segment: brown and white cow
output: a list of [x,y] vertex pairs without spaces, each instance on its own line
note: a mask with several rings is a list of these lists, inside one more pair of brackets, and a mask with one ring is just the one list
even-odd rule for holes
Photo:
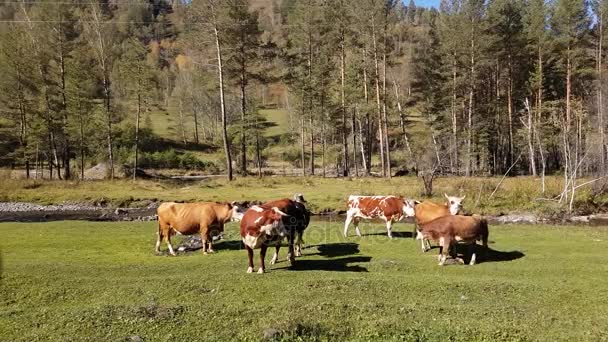
[[191,203],[183,203],[167,202],[161,204],[157,210],[159,226],[158,237],[155,249],[156,253],[160,253],[160,245],[162,240],[166,241],[170,254],[175,255],[173,248],[170,241],[170,237],[175,234],[190,235],[200,233],[201,235],[203,250],[203,254],[213,253],[212,240],[212,233],[218,234],[224,231],[224,224],[230,221],[239,221],[244,214],[238,206],[228,203],[207,202]]
[[[305,206],[306,201],[301,193],[295,194],[293,200],[286,198],[265,203],[260,207],[267,208],[277,207],[282,212],[288,214],[282,220],[287,233],[288,245],[288,260],[292,265],[295,261],[295,257],[299,257],[303,254],[301,253],[303,238],[303,233],[310,221],[310,213]],[[278,260],[278,255],[281,244],[277,242],[275,253],[270,262],[271,265],[275,264]]]
[[282,212],[276,207],[271,207],[253,206],[246,211],[240,223],[240,233],[244,244],[248,254],[248,266],[247,273],[253,273],[253,250],[260,247],[260,266],[257,273],[264,273],[265,269],[264,258],[269,244],[280,244],[287,233],[283,223],[283,218],[288,215]]
[[[455,259],[455,251],[453,248],[456,243],[464,243],[474,247],[477,241],[481,241],[483,246],[487,247],[489,233],[487,221],[478,217],[457,215],[448,215],[433,220],[418,227],[416,239],[420,240],[425,239],[431,239],[439,242],[439,265],[444,265],[448,254],[452,255]],[[470,261],[470,265],[474,265],[476,261],[476,255],[474,249]]]
[[[448,201],[443,204],[438,204],[433,202],[427,201],[420,202],[416,201],[415,204],[415,222],[417,227],[443,216],[458,214],[462,206],[462,203],[466,196],[460,197],[444,195]],[[422,239],[421,243],[422,251],[426,252],[431,249],[430,241],[427,239]]]
[[352,195],[348,197],[347,208],[347,215],[344,227],[344,236],[348,237],[348,229],[351,221],[355,227],[355,231],[358,236],[361,236],[358,226],[360,219],[370,219],[379,218],[385,221],[389,238],[392,238],[392,224],[403,219],[405,217],[411,217],[415,215],[414,208],[415,204],[414,201],[395,196],[358,196]]

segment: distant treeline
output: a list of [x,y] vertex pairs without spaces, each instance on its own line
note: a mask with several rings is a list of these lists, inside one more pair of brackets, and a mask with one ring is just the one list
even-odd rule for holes
[[[128,163],[136,167],[153,167],[162,160],[176,167],[206,167],[194,154],[172,154],[161,147],[141,153],[143,124],[150,128],[151,112],[169,113],[179,123],[174,138],[183,147],[202,144],[223,147],[222,170],[232,179],[233,166],[246,175],[253,166],[261,175],[273,144],[283,145],[292,162],[308,174],[322,174],[331,166],[342,176],[377,173],[389,177],[402,168],[437,174],[479,175],[512,173],[536,175],[561,171],[568,180],[589,173],[603,174],[608,164],[603,95],[606,84],[605,19],[608,1],[562,0],[442,0],[439,9],[427,9],[395,0],[252,0],[142,1],[144,0],[87,2],[19,1],[3,3],[0,14],[0,164],[18,167],[48,168],[55,177],[67,179],[93,162],[107,161],[112,171],[117,163]],[[289,134],[272,141],[264,133],[268,125],[258,111],[266,106],[285,108],[291,117]],[[300,156],[292,156],[296,145]]]

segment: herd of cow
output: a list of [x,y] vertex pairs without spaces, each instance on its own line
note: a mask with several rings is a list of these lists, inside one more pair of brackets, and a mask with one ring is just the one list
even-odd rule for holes
[[[240,221],[240,232],[248,257],[248,274],[254,271],[253,258],[253,249],[260,249],[260,266],[257,273],[265,273],[265,256],[268,246],[274,245],[276,249],[270,263],[276,263],[282,241],[287,237],[288,243],[288,259],[291,264],[301,255],[302,236],[310,221],[310,213],[305,206],[306,202],[302,194],[296,194],[293,199],[281,199],[250,207],[246,210],[234,203],[203,202],[199,203],[178,203],[170,202],[161,204],[157,210],[159,225],[156,253],[160,253],[161,241],[166,241],[170,254],[175,255],[170,239],[173,234],[194,235],[201,234],[203,254],[213,253],[213,237],[223,232],[225,224],[230,221]],[[361,219],[382,219],[386,224],[388,237],[392,239],[392,225],[406,217],[414,217],[416,226],[416,239],[421,241],[422,252],[431,250],[430,240],[435,241],[439,248],[439,265],[444,265],[449,254],[454,260],[463,261],[456,255],[456,245],[461,243],[473,247],[480,241],[485,248],[488,242],[488,223],[480,217],[458,215],[465,197],[454,197],[445,195],[447,201],[444,205],[427,201],[421,202],[394,196],[348,196],[344,236],[348,238],[348,230],[351,223],[354,225],[356,234],[362,236],[358,224]],[[474,265],[476,261],[475,249],[471,248],[469,264]]]

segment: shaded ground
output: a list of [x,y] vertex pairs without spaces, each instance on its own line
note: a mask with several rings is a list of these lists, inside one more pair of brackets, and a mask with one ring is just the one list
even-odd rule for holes
[[[503,225],[491,227],[489,258],[475,266],[437,266],[436,250],[423,254],[415,240],[406,238],[387,239],[382,224],[361,224],[363,238],[341,236],[342,222],[313,222],[305,235],[304,255],[294,267],[289,267],[282,249],[279,262],[264,275],[246,274],[246,252],[240,248],[236,224],[231,224],[226,228],[225,241],[216,245],[217,254],[204,256],[198,250],[173,257],[153,255],[156,222],[82,222],[64,221],[45,223],[0,223],[3,238],[0,242],[2,271],[0,285],[0,340],[19,341],[44,340],[124,340],[136,334],[146,341],[169,340],[232,340],[260,340],[264,334],[288,340],[548,340],[600,341],[608,339],[608,297],[600,295],[607,292],[608,229],[591,227]],[[395,232],[411,232],[411,224],[396,224]],[[181,238],[174,237],[174,246]]]

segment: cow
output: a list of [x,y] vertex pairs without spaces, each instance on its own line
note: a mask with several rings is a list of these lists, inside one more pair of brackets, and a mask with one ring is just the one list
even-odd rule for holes
[[[455,258],[455,251],[453,248],[457,242],[467,244],[472,248],[479,240],[486,249],[487,247],[489,234],[487,220],[478,217],[457,215],[447,215],[418,226],[416,239],[420,240],[427,239],[437,240],[439,244],[439,253],[438,257],[439,265],[444,265],[448,254]],[[476,255],[473,248],[471,259],[469,264],[474,265],[476,261]]]
[[[296,193],[293,200],[286,198],[265,203],[260,207],[267,208],[275,207],[287,214],[282,221],[287,232],[288,244],[288,260],[292,265],[295,261],[295,257],[299,257],[303,254],[301,253],[303,238],[303,233],[310,221],[310,213],[305,206],[306,201],[301,193]],[[281,244],[277,243],[275,252],[270,262],[271,265],[275,264],[278,260],[278,255]]]
[[[415,222],[416,226],[427,223],[439,217],[458,214],[462,206],[462,203],[466,196],[460,197],[444,195],[448,201],[443,204],[438,204],[428,201],[418,202],[420,201],[415,201]],[[431,249],[430,241],[424,238],[421,242],[422,251],[426,252]]]
[[355,227],[355,231],[358,236],[362,236],[358,227],[359,219],[369,219],[380,218],[386,222],[388,237],[392,239],[392,224],[403,219],[405,217],[411,217],[415,215],[414,209],[415,205],[414,200],[407,200],[401,197],[393,196],[358,196],[352,195],[348,197],[347,208],[347,215],[344,227],[344,236],[348,237],[348,229],[351,221]]
[[212,233],[221,233],[224,229],[224,224],[230,221],[239,221],[243,216],[243,212],[239,206],[229,203],[208,202],[188,203],[184,203],[167,202],[162,204],[157,208],[158,222],[158,237],[155,250],[158,255],[160,251],[161,240],[166,240],[170,255],[176,255],[170,241],[171,236],[175,234],[186,235],[201,234],[203,250],[203,254],[212,253],[214,252],[212,244]]
[[269,245],[275,243],[280,244],[284,237],[288,233],[283,223],[283,218],[288,215],[275,207],[252,206],[245,213],[240,223],[240,233],[244,244],[248,254],[248,266],[247,273],[253,273],[253,250],[260,247],[260,266],[257,273],[261,274],[265,272],[265,266],[264,262],[266,251]]

